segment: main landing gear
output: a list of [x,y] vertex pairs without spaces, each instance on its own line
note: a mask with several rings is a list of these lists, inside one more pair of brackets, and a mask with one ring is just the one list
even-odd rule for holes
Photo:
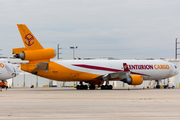
[[87,90],[88,88],[88,86],[87,85],[83,85],[83,83],[81,81],[79,86],[78,84],[76,87],[77,90]]
[[94,84],[90,84],[89,89],[91,90],[95,90],[95,85]]
[[77,85],[76,88],[78,90],[87,90],[88,88],[88,86],[86,85]]
[[[113,86],[111,85],[101,85],[101,90],[112,90]],[[88,86],[86,85],[77,85],[76,89],[79,90],[87,90],[88,88]],[[96,88],[94,84],[90,84],[89,89],[91,90],[95,90],[95,88]]]
[[112,90],[113,86],[111,85],[109,85],[109,80],[110,76],[108,74],[103,76],[103,80],[106,81],[106,85],[101,85],[101,90]]
[[[86,85],[77,85],[76,89],[79,90],[87,90],[88,88],[88,86]],[[90,90],[95,90],[95,85],[93,84],[92,83],[89,87]]]
[[[100,86],[101,90],[112,90],[113,86],[111,85],[105,84],[107,85],[100,85],[100,82],[98,85],[99,88]],[[83,84],[81,81],[79,86],[78,84],[76,87],[77,90],[87,90],[88,88],[88,86],[87,85],[83,85]],[[94,83],[93,85],[92,82],[89,86],[89,90],[95,90],[96,87]],[[106,83],[108,83],[107,81]]]
[[112,90],[113,86],[111,85],[101,85],[101,90]]
[[[87,90],[88,88],[88,86],[87,85],[83,85],[83,82],[80,82],[80,85],[77,85],[76,89],[79,90]],[[95,90],[95,85],[94,84],[90,84],[89,87],[90,90]]]

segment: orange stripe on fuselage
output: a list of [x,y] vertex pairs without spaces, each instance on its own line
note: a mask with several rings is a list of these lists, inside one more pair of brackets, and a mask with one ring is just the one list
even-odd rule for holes
[[[37,75],[50,79],[51,79],[59,81],[87,81],[96,80],[94,79],[100,76],[100,75],[88,73],[72,70],[68,68],[54,62],[49,62],[49,69],[46,71],[41,70],[37,70]],[[21,67],[22,70],[30,72],[32,69],[33,71],[32,67],[28,71],[28,69],[26,69],[31,67],[27,67],[28,64],[24,64],[26,65],[26,68],[25,66],[24,68],[22,64]],[[28,66],[33,66],[31,65],[29,64],[30,65]]]

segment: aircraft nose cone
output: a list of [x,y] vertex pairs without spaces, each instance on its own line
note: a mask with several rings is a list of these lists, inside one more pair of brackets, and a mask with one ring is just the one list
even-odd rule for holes
[[179,72],[178,68],[175,72],[175,74],[176,76]]
[[173,72],[173,76],[177,75],[179,72],[179,70],[178,69],[174,69]]

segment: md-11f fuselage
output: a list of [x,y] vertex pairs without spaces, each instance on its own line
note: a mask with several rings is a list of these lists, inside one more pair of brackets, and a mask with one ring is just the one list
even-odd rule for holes
[[[160,60],[60,60],[58,61],[51,62],[57,66],[53,68],[53,65],[52,66],[54,72],[60,74],[54,79],[61,80],[70,81],[77,80],[77,78],[82,80],[82,81],[86,79],[89,80],[93,79],[89,77],[84,78],[82,77],[81,79],[81,76],[92,76],[95,78],[97,78],[106,74],[119,73],[124,72],[123,62],[127,64],[130,71],[131,75],[141,75],[144,80],[159,80],[167,78],[174,76],[178,74],[178,70],[176,66],[173,64],[169,62]],[[71,79],[67,76],[72,76],[72,78]],[[66,75],[67,74],[66,78],[62,76]],[[118,78],[116,79],[120,79],[122,78]],[[51,64],[50,62],[49,66]],[[55,70],[56,68],[56,72]]]

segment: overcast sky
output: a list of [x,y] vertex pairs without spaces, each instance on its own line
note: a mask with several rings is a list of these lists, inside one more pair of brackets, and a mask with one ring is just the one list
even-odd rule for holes
[[58,43],[62,47],[61,52],[62,52],[61,57],[64,59],[72,59],[72,50],[69,46],[79,46],[75,51],[75,57],[86,58],[113,57],[123,59],[133,59],[156,58],[154,59],[163,58],[171,59],[175,58],[175,38],[179,38],[180,42],[180,0],[0,0],[0,47],[2,56],[12,56],[12,48],[24,47],[23,43],[16,24],[25,24],[40,42],[44,48],[52,48],[56,49]]

